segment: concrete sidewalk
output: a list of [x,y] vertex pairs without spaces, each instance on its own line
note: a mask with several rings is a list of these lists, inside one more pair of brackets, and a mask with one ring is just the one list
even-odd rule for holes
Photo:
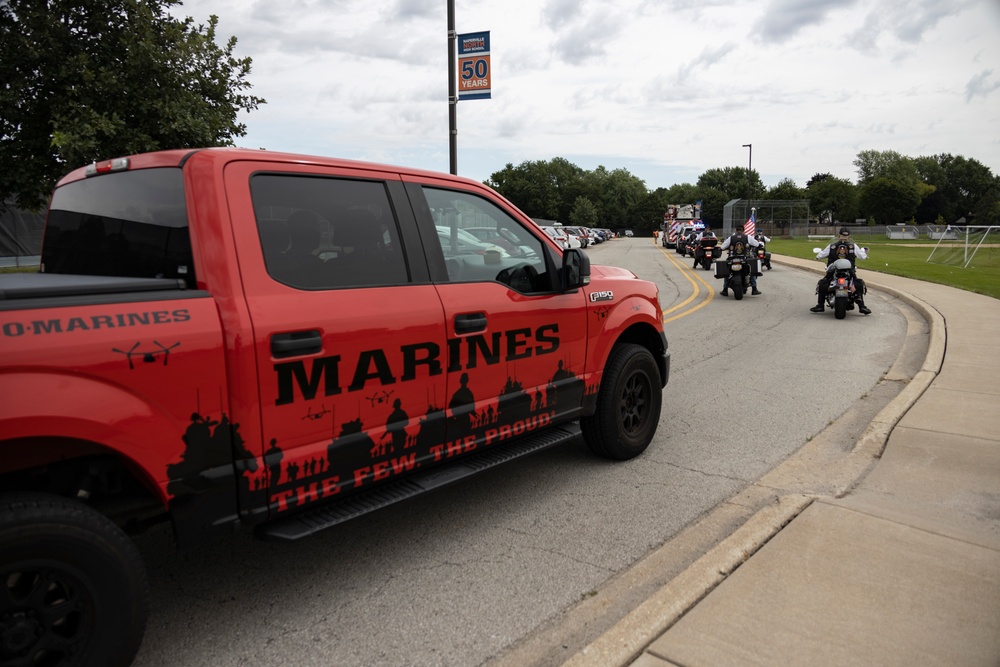
[[[636,667],[754,665],[1000,665],[1000,301],[953,288],[862,270],[869,289],[891,294],[913,306],[930,323],[930,345],[922,368],[895,400],[878,415],[853,450],[879,460],[858,485],[842,498],[787,496],[761,512],[566,663],[566,667]],[[820,272],[821,263],[774,256],[774,262]]]

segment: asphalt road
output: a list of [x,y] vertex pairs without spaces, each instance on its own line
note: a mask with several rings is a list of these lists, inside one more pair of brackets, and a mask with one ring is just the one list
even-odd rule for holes
[[173,548],[168,529],[159,529],[136,539],[150,572],[154,608],[136,667],[366,665],[557,665],[585,645],[710,544],[674,547],[669,567],[647,568],[651,554],[664,553],[683,530],[787,459],[844,414],[853,416],[843,435],[833,439],[831,457],[851,449],[851,436],[893,389],[879,382],[898,358],[907,334],[906,306],[888,296],[869,294],[873,316],[812,314],[814,275],[777,265],[759,281],[764,294],[738,302],[717,296],[720,282],[645,238],[619,239],[587,250],[594,263],[624,266],[659,285],[673,367],[659,429],[650,449],[636,460],[616,464],[594,458],[581,443],[554,449],[487,473],[473,480],[374,514],[293,544],[256,543],[248,533],[180,553]]

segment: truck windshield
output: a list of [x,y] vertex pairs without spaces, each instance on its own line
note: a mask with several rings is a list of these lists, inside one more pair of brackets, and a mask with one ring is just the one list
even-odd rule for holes
[[42,271],[48,273],[183,279],[190,288],[196,285],[184,195],[182,172],[179,168],[156,168],[106,174],[66,184],[55,191],[50,205],[42,249]]

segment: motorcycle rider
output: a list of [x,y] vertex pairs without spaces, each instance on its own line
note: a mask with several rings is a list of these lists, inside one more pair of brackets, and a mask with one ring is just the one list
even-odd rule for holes
[[[758,229],[754,236],[754,237],[758,242],[761,246],[766,246],[766,244],[770,243],[771,239]],[[770,261],[769,257],[765,255],[763,262],[767,265],[768,269],[770,269]]]
[[859,312],[868,316],[872,311],[865,305],[863,297],[866,291],[865,282],[856,276],[856,259],[868,259],[866,249],[854,243],[847,228],[840,228],[837,239],[817,254],[817,259],[827,258],[827,273],[819,281],[817,285],[818,304],[809,310],[816,313],[824,312],[826,297],[829,290],[830,276],[834,262],[839,259],[848,259],[851,264],[851,269]]
[[695,248],[692,254],[694,258],[693,269],[698,268],[699,258],[697,254],[697,250],[700,246],[702,239],[714,239],[718,237],[711,230],[707,224],[706,224],[701,231],[694,235],[694,238],[692,244]]
[[[753,237],[747,236],[744,232],[745,227],[744,223],[740,223],[732,235],[726,238],[719,247],[724,250],[731,248],[730,254],[738,254],[743,255],[749,258],[750,254],[748,248],[753,247],[758,247],[761,243]],[[758,290],[756,279],[756,271],[751,269],[751,277],[752,295],[759,295],[763,293]],[[728,283],[726,283],[721,293],[722,296],[728,296]]]

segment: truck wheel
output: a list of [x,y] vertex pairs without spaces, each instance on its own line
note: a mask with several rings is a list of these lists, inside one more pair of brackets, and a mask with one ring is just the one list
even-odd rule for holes
[[137,653],[146,625],[149,607],[149,585],[140,556],[130,539],[109,519],[81,503],[57,496],[24,493],[0,495],[0,666],[29,665],[105,665],[109,667],[128,666]]
[[651,441],[658,425],[662,402],[661,380],[656,363],[651,353],[644,347],[634,344],[622,344],[614,348],[606,365],[597,400],[597,410],[593,416],[581,418],[581,427],[586,444],[597,455],[618,460],[628,460],[642,453]]

